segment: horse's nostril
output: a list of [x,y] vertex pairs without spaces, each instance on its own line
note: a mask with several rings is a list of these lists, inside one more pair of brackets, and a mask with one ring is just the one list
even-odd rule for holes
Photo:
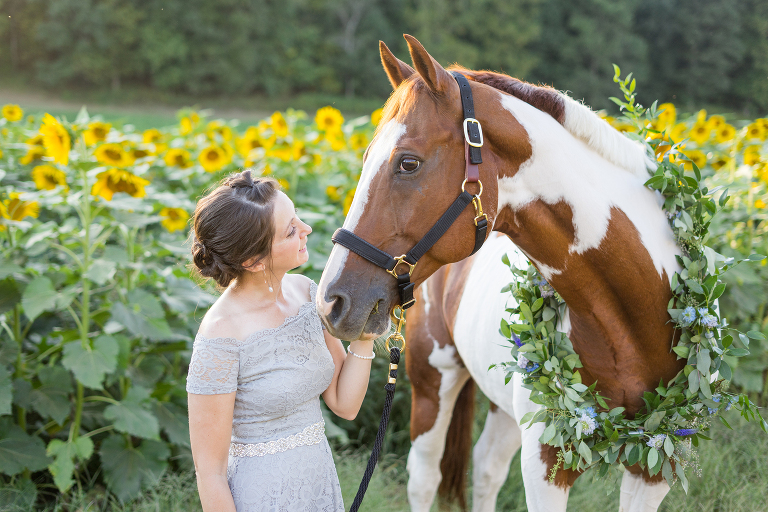
[[337,325],[339,321],[343,317],[345,302],[343,297],[337,296],[334,301],[328,318],[333,325]]

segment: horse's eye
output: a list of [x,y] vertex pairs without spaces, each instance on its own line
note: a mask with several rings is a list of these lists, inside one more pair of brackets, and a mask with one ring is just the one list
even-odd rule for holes
[[400,171],[407,173],[412,173],[416,171],[419,167],[421,163],[420,161],[412,157],[406,157],[401,160],[400,167]]

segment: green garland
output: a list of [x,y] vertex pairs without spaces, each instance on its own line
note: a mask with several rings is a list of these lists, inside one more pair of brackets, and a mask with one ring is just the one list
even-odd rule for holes
[[[726,189],[716,202],[712,196],[718,190],[702,187],[700,170],[692,163],[694,176],[685,175],[683,164],[668,161],[671,154],[682,156],[677,150],[678,145],[646,127],[656,115],[656,102],[647,110],[635,102],[635,82],[630,75],[622,80],[617,66],[614,81],[619,84],[626,101],[611,97],[625,113],[625,118],[639,129],[636,138],[654,149],[662,143],[672,146],[646,185],[662,194],[666,213],[682,253],[677,259],[683,270],[673,275],[671,282],[673,297],[667,307],[672,320],[681,334],[673,351],[686,362],[684,369],[668,383],[660,382],[655,391],[643,393],[644,406],[632,419],[626,418],[623,407],[609,408],[607,401],[595,390],[596,382],[588,387],[582,383],[578,370],[582,365],[567,336],[555,328],[565,313],[566,303],[531,264],[526,270],[513,267],[506,256],[502,259],[517,278],[502,291],[511,291],[518,304],[506,310],[518,319],[516,324],[501,320],[501,331],[512,343],[513,361],[497,365],[505,368],[507,383],[515,372],[522,373],[524,386],[531,389],[531,400],[543,406],[539,411],[525,415],[519,423],[545,422],[545,430],[538,441],[559,448],[558,460],[549,477],[553,480],[558,469],[585,470],[594,467],[601,478],[613,467],[639,465],[653,475],[661,473],[671,487],[678,478],[687,493],[689,471],[698,472],[696,448],[700,440],[711,440],[705,435],[715,415],[730,428],[720,413],[734,407],[748,420],[759,418],[763,430],[768,432],[768,425],[748,396],[727,393],[732,370],[722,356],[740,357],[748,354],[749,339],[766,339],[760,331],[742,333],[729,328],[712,304],[726,290],[721,275],[742,262],[763,260],[764,256],[754,255],[742,260],[724,257],[705,245],[710,219],[729,201]],[[722,335],[728,330],[735,331],[742,346],[738,348],[732,335]],[[709,382],[716,371],[718,379]]]

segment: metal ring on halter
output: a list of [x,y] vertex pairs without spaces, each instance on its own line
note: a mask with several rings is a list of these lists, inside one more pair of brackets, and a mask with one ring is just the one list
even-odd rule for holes
[[[401,345],[400,350],[402,353],[405,349],[406,343],[404,338],[401,333],[401,331],[405,323],[404,312],[401,307],[397,306],[392,311],[390,315],[394,324],[396,321],[396,331],[388,337],[385,343],[385,347],[388,353],[390,350],[390,340],[397,340]],[[399,310],[399,317],[397,313]]]
[[[479,180],[476,182],[478,183],[480,187],[480,190],[476,196],[477,197],[481,196],[483,191],[483,186],[481,181]],[[465,192],[465,186],[467,182],[467,181],[466,177],[462,183],[461,188],[462,192]]]
[[385,347],[388,353],[390,350],[390,341],[398,341],[401,345],[399,349],[401,353],[405,351],[406,347],[406,343],[404,337],[399,333],[394,333],[388,337],[385,343]]

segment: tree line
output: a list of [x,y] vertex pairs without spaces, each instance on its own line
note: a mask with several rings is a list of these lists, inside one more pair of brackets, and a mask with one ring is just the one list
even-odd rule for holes
[[612,62],[636,74],[646,98],[673,102],[687,108],[709,105],[741,110],[744,114],[761,114],[768,110],[768,1],[753,0],[216,0],[0,0],[0,74],[13,74],[17,81],[57,89],[80,86],[118,89],[133,85],[196,96],[265,94],[277,98],[306,92],[385,99],[390,89],[379,61],[377,42],[383,39],[399,57],[408,60],[402,33],[414,34],[443,65],[456,62],[470,68],[500,71],[525,80],[550,84],[596,107],[608,106],[607,98],[614,93]]

